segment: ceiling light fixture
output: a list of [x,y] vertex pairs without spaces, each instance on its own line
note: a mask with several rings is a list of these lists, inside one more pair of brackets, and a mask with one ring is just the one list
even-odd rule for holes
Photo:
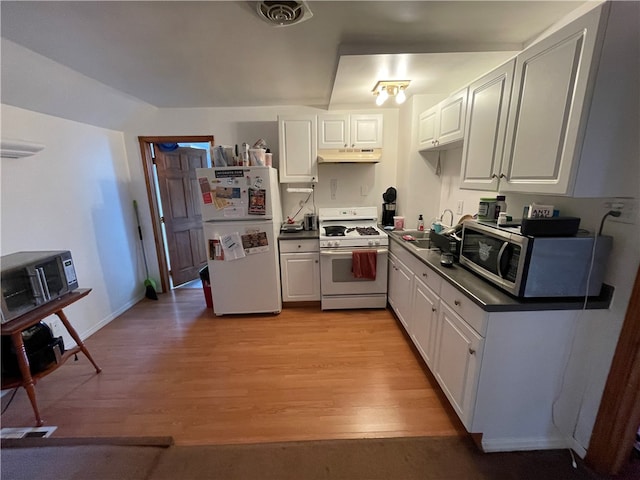
[[388,97],[395,97],[396,103],[401,105],[406,99],[405,89],[409,86],[410,80],[402,80],[400,81],[378,81],[372,91],[373,94],[376,98],[376,104],[379,106],[383,105]]

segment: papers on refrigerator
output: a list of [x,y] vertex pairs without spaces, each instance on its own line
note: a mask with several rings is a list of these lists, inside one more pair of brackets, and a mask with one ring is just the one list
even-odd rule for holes
[[245,257],[245,253],[240,235],[237,231],[228,235],[222,236],[221,241],[225,261],[229,261],[239,259]]
[[242,234],[235,232],[210,241],[209,247],[210,249],[210,259],[217,260],[231,261],[243,258],[247,255],[251,255],[269,251],[270,247],[268,240],[267,233],[263,231],[256,230]]
[[262,231],[263,232],[248,233],[241,236],[242,240],[243,248],[245,249],[245,253],[249,255],[259,253],[265,252],[269,250],[268,238],[266,232]]

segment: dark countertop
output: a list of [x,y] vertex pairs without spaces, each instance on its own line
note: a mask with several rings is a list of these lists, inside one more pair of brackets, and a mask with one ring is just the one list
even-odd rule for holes
[[[389,240],[402,246],[407,251],[437,272],[442,277],[458,289],[483,309],[490,312],[519,311],[572,310],[582,310],[584,303],[584,297],[537,298],[533,299],[518,298],[508,294],[464,267],[457,263],[450,267],[445,267],[440,264],[440,255],[439,251],[424,249],[418,249],[400,238],[405,232],[389,232]],[[605,309],[609,308],[613,293],[614,287],[604,284],[600,296],[588,298],[586,309]]]
[[302,230],[297,232],[283,232],[281,231],[278,237],[279,240],[291,240],[312,239],[319,239],[319,230],[312,230],[310,231]]

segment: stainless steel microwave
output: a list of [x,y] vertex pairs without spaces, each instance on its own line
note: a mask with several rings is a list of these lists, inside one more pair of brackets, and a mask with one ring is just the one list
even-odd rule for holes
[[463,225],[460,253],[460,263],[472,271],[515,296],[522,297],[571,297],[592,296],[600,294],[608,259],[612,246],[612,236],[592,236],[584,234],[568,237],[533,237],[520,234],[518,228],[503,228],[495,225],[473,221],[465,221]]
[[69,251],[22,251],[0,257],[0,278],[2,295],[1,302],[1,322],[4,323],[14,319],[77,288],[78,284],[73,261]]

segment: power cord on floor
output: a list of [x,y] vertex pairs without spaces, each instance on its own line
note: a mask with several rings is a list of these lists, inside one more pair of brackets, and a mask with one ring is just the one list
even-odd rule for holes
[[574,454],[572,449],[570,448],[569,447],[570,456],[571,454],[572,463],[572,467],[575,469],[577,469],[577,462],[576,462]]
[[0,413],[0,414],[4,414],[12,402],[17,392],[19,387],[15,387],[13,391],[9,400],[5,407],[4,407]]

